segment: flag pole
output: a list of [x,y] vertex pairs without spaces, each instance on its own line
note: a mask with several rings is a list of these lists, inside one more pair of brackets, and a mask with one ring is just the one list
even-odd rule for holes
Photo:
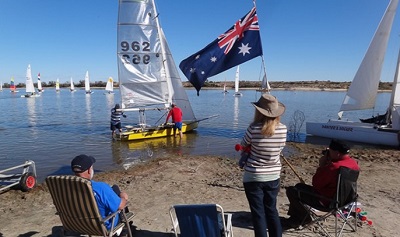
[[[264,72],[262,79],[261,86],[261,90],[266,90],[266,92],[270,93],[270,86],[268,82],[266,71],[265,61],[263,53],[261,55],[262,62],[263,74]],[[257,9],[256,4],[256,0],[253,0],[253,4],[256,9]],[[261,29],[259,29],[260,33],[261,36]]]

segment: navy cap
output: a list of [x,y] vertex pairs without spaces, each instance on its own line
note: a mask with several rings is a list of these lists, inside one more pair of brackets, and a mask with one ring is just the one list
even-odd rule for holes
[[89,169],[96,161],[96,160],[94,157],[85,155],[86,154],[82,154],[77,156],[71,161],[71,168],[73,172],[77,173],[81,173]]
[[338,140],[334,140],[336,139],[332,140],[329,146],[330,149],[337,151],[343,154],[348,154],[350,149],[350,147],[342,141]]

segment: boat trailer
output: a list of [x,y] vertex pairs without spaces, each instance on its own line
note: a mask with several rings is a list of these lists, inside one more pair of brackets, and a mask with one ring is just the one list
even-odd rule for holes
[[[28,191],[35,187],[37,182],[36,175],[36,169],[34,161],[30,160],[28,160],[23,164],[12,167],[7,169],[1,170],[0,171],[0,193],[9,188],[19,185],[19,187],[23,192]],[[12,173],[9,171],[15,172],[15,170],[20,169],[22,168],[22,172],[20,173]]]

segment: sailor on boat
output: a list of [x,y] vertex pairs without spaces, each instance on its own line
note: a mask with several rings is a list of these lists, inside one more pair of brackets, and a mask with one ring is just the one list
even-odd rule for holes
[[178,128],[180,137],[181,138],[183,137],[182,128],[182,111],[177,105],[173,103],[171,106],[171,108],[166,118],[166,123],[165,121],[166,125],[170,117],[172,117],[172,121],[174,124],[174,137],[176,137],[176,131]]
[[118,129],[121,134],[122,131],[121,121],[121,117],[122,115],[125,119],[126,117],[126,116],[123,112],[118,109],[120,109],[120,105],[118,104],[117,103],[113,109],[111,109],[111,117],[110,128],[112,131],[112,138],[114,138],[116,128],[117,129]]

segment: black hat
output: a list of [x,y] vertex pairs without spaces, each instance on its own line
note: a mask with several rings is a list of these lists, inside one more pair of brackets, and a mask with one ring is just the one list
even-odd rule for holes
[[114,108],[115,109],[120,109],[120,105],[117,103]]
[[86,154],[82,154],[80,155],[75,157],[71,162],[71,168],[73,172],[77,173],[81,173],[89,169],[96,161],[94,157],[85,155]]
[[338,140],[334,140],[336,139],[332,140],[329,146],[330,149],[337,151],[343,154],[348,154],[350,149],[350,147],[342,141]]

